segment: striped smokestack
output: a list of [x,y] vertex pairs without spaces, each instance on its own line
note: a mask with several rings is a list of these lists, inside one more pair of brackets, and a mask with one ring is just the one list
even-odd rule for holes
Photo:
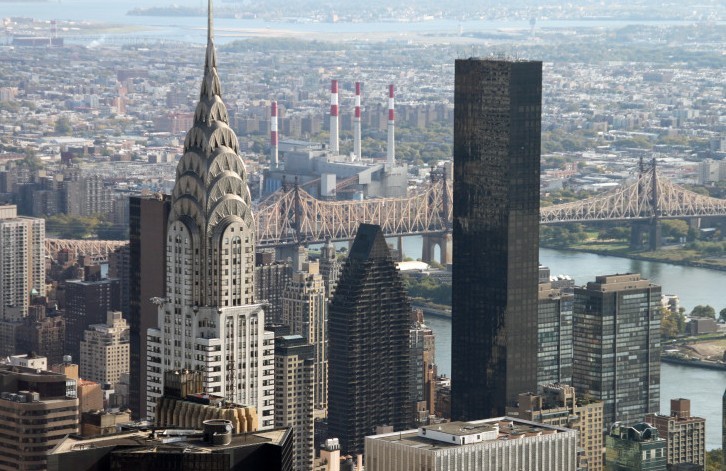
[[338,135],[339,129],[338,106],[338,80],[332,80],[331,85],[331,96],[330,119],[330,150],[332,154],[337,155],[339,154],[339,139]]
[[386,165],[392,168],[395,164],[395,124],[394,101],[394,86],[392,83],[389,87],[389,93],[388,106],[389,110],[388,121],[388,132],[387,155]]
[[277,102],[273,101],[271,105],[270,139],[271,149],[270,163],[270,167],[274,169],[277,168],[279,163],[278,156],[279,137],[278,134],[278,109]]
[[354,127],[354,155],[356,160],[360,161],[362,157],[361,150],[361,83],[356,81],[355,86],[355,102]]

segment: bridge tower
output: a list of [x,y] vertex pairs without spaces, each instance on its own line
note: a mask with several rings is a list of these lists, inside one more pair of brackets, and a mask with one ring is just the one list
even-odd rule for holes
[[432,185],[440,184],[442,189],[440,205],[438,209],[444,221],[446,221],[444,231],[436,234],[428,234],[423,236],[422,253],[422,261],[429,263],[435,259],[435,249],[437,245],[440,250],[440,263],[445,266],[453,263],[453,243],[451,222],[448,217],[450,205],[449,194],[447,188],[447,176],[445,168],[433,168],[432,166],[430,176]]
[[648,232],[648,249],[653,252],[661,247],[662,231],[660,220],[660,214],[658,188],[658,177],[656,171],[656,158],[652,159],[650,168],[647,170],[648,176],[641,156],[639,163],[638,194],[638,199],[647,199],[648,203],[644,206],[650,209],[649,219],[646,221],[635,221],[631,223],[631,228],[630,247],[633,249],[639,249],[643,248],[643,235]]

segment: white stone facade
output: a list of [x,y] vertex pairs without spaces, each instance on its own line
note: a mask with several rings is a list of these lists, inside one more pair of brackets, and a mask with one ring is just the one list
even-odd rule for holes
[[[533,471],[577,471],[577,431],[506,418],[497,418],[470,422],[442,424],[445,429],[460,424],[461,433],[449,433],[437,430],[435,426],[426,427],[427,433],[423,436],[421,429],[370,436],[365,438],[365,471],[399,471],[414,470],[441,471],[479,471],[502,470]],[[497,431],[482,429],[481,433],[471,432],[489,424]]]

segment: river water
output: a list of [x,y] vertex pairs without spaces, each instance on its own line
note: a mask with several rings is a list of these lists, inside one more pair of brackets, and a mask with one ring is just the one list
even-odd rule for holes
[[[677,266],[663,263],[636,261],[622,258],[547,249],[540,249],[540,263],[549,266],[554,274],[567,274],[573,276],[578,285],[594,280],[595,275],[631,272],[637,272],[663,286],[663,293],[675,293],[680,297],[682,305],[690,311],[696,304],[711,304],[718,311],[726,306],[726,272],[697,268]],[[726,371],[718,371],[667,364],[661,364],[661,413],[669,414],[671,398],[685,397],[691,400],[692,415],[706,418],[707,450],[721,448],[721,430],[722,398],[726,384]],[[426,321],[436,334],[436,359],[440,373],[450,375],[451,365],[451,319],[429,316]],[[420,247],[420,241],[404,241],[404,250],[411,257],[420,257],[415,250]]]
[[[0,3],[3,17],[30,17],[40,20],[70,20],[138,26],[145,29],[139,36],[187,42],[206,42],[205,21],[199,17],[174,17],[130,16],[125,13],[135,8],[164,7],[176,4],[185,7],[204,7],[207,2],[195,0],[51,0],[46,2],[13,1]],[[385,32],[410,33],[441,33],[457,35],[460,31],[493,32],[504,30],[530,30],[529,20],[509,20],[505,19],[460,21],[447,19],[435,19],[423,21],[383,21],[354,23],[346,22],[333,23],[308,21],[304,18],[287,21],[266,21],[258,19],[215,18],[215,27],[217,31],[216,43],[221,44],[244,37],[243,30],[264,30],[301,33],[381,33]],[[650,21],[646,20],[573,19],[569,20],[538,20],[537,28],[543,29],[604,28],[618,28],[633,24],[661,26],[693,24],[691,21],[669,20]],[[126,32],[110,33],[109,36],[135,36]],[[220,2],[219,5],[225,7],[229,5]]]

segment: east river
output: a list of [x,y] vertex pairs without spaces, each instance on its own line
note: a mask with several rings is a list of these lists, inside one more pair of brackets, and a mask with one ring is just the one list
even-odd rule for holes
[[[550,267],[552,274],[566,274],[572,276],[578,285],[594,280],[594,275],[637,272],[663,287],[663,293],[677,294],[683,306],[689,311],[697,304],[709,304],[718,311],[726,306],[726,272],[679,266],[662,263],[641,261],[583,253],[540,249],[540,263]],[[706,418],[707,449],[721,448],[721,413],[722,398],[726,384],[726,372],[666,364],[661,365],[661,412],[669,414],[671,398],[685,397],[691,400],[692,415]],[[451,357],[451,319],[429,316],[426,321],[436,334],[436,356],[439,372],[450,375]],[[408,249],[410,245],[404,241],[404,248]],[[421,257],[411,251],[410,256]]]

